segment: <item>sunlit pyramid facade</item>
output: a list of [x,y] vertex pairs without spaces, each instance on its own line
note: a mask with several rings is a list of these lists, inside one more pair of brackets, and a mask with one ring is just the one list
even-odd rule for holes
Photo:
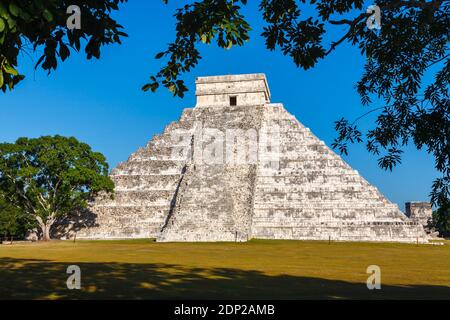
[[[196,82],[197,105],[193,108],[184,109],[178,121],[170,123],[161,135],[156,135],[142,148],[138,150],[111,172],[111,177],[116,184],[114,199],[98,198],[87,213],[72,221],[71,237],[75,232],[77,238],[108,239],[154,238],[158,241],[246,241],[252,238],[351,241],[427,242],[427,236],[421,224],[410,219],[363,178],[292,115],[279,103],[271,103],[269,88],[264,74],[199,77]],[[89,223],[82,219],[87,214]]]

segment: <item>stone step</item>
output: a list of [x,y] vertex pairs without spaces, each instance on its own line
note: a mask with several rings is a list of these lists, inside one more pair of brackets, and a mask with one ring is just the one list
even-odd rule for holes
[[329,175],[338,176],[342,175],[349,174],[348,169],[344,168],[338,168],[326,169],[330,167],[323,168],[320,172],[316,169],[306,170],[298,168],[277,168],[276,166],[273,168],[270,167],[270,164],[266,164],[258,167],[258,176],[303,176],[307,173],[313,172],[319,175]]
[[234,232],[228,232],[212,233],[212,236],[208,238],[205,238],[204,234],[199,232],[188,232],[181,234],[171,235],[169,239],[163,235],[156,239],[159,242],[168,242],[166,241],[175,242],[212,242],[216,241],[229,242],[233,242],[237,241],[240,242],[249,240],[249,238],[236,237]]
[[361,185],[366,186],[369,184],[359,176],[355,174],[348,174],[340,175],[330,174],[326,175],[321,173],[323,172],[313,171],[303,172],[299,174],[292,174],[286,175],[278,174],[278,171],[275,171],[276,175],[271,173],[267,175],[262,175],[261,172],[258,172],[257,181],[257,186],[263,188],[268,185],[269,186],[274,186],[295,185],[304,184],[308,183],[314,186],[318,184],[322,185],[326,183],[337,185],[350,185],[348,186]]
[[111,177],[115,184],[115,191],[134,190],[175,190],[180,179],[180,174],[175,174],[171,175],[116,175]]
[[142,225],[140,226],[134,226],[124,227],[112,226],[108,229],[107,227],[95,228],[89,228],[83,229],[77,232],[77,239],[104,239],[102,240],[111,239],[133,239],[156,238],[159,233],[160,229],[159,227],[155,227],[151,225]]
[[311,202],[316,201],[320,202],[325,201],[332,201],[336,202],[351,201],[356,202],[359,200],[364,200],[367,204],[371,201],[385,205],[387,204],[380,195],[375,193],[355,191],[346,191],[336,190],[331,193],[329,192],[324,193],[319,191],[305,191],[300,193],[290,192],[255,192],[254,199],[255,203],[261,202],[278,203],[288,201],[295,201],[304,202],[308,201]]
[[[337,175],[328,175],[313,173],[310,174],[305,172],[304,174],[292,176],[283,176],[279,175],[273,176],[256,176],[257,186],[260,189],[265,189],[273,187],[276,188],[283,188],[279,190],[287,190],[308,187],[304,184],[309,184],[312,188],[319,187],[329,188],[336,187],[346,187],[350,188],[353,187],[357,188],[362,187],[366,187],[367,185],[365,181],[360,179],[356,176],[350,176],[347,178]],[[351,179],[355,177],[358,179]]]
[[398,217],[394,212],[389,213],[378,213],[374,210],[371,214],[365,213],[358,211],[351,211],[349,207],[349,210],[340,211],[336,211],[309,210],[311,211],[293,210],[289,211],[283,210],[271,210],[267,211],[257,210],[253,217],[253,223],[268,222],[275,223],[279,225],[296,225],[302,221],[320,224],[323,222],[328,222],[332,221],[337,222],[342,222],[342,220],[349,221],[363,221],[367,222],[380,221],[383,219],[392,222],[399,222],[404,221]]
[[[281,201],[257,201],[255,198],[254,209],[255,213],[259,208],[290,209],[288,208],[297,209],[301,209],[324,210],[332,207],[341,210],[346,210],[350,208],[363,210],[367,209],[374,210],[386,209],[387,210],[399,210],[395,204],[385,203],[380,201],[376,199],[370,199],[361,203],[360,201],[344,202],[329,200],[314,199],[314,200],[307,199],[303,200]],[[403,217],[405,215],[402,213]]]
[[186,153],[188,153],[190,149],[190,143],[185,145],[180,143],[181,144],[168,144],[156,146],[150,145],[143,149],[139,152],[132,155],[129,159],[129,161],[134,161],[157,160],[170,160],[175,159],[173,160],[179,161],[186,160]]
[[144,161],[131,161],[123,163],[113,170],[111,174],[114,175],[147,175],[151,174],[164,175],[180,174],[182,169],[185,164],[183,161],[163,160],[148,160]]
[[262,147],[258,150],[264,153],[260,155],[263,159],[266,154],[270,154],[278,156],[278,161],[291,162],[298,162],[313,163],[319,161],[326,161],[329,166],[347,168],[348,170],[355,171],[333,153],[329,153],[324,155],[318,154],[314,152],[306,152],[306,149],[302,152],[291,151],[289,152],[283,150],[284,146],[283,145],[278,148],[270,146],[266,147],[271,149],[266,151],[264,147]]
[[96,205],[95,209],[94,209],[98,219],[102,219],[106,217],[112,216],[114,218],[122,216],[129,217],[143,217],[146,219],[152,219],[155,217],[164,217],[168,212],[171,206],[163,205],[124,205],[116,206],[118,205],[110,206],[106,206]]
[[338,183],[331,183],[324,181],[327,179],[321,179],[309,180],[308,177],[304,177],[305,183],[299,183],[288,186],[284,185],[281,183],[271,182],[259,183],[256,188],[256,194],[275,193],[279,193],[296,194],[310,192],[318,192],[322,193],[339,192],[358,193],[380,197],[381,195],[375,187],[369,187],[363,183],[359,182],[354,182],[347,184],[342,184],[337,180]]
[[157,149],[155,147],[147,146],[147,147],[139,149],[139,150],[131,155],[128,159],[128,161],[135,161],[150,160],[151,157],[153,157],[158,154],[161,157],[168,157],[172,156],[172,148],[170,147],[163,147],[166,149],[161,148]]
[[319,192],[323,193],[338,192],[367,192],[366,187],[360,184],[346,185],[331,185],[327,186],[324,182],[311,182],[310,183],[301,185],[302,184],[296,185],[288,186],[280,184],[260,184],[257,186],[255,194],[261,195],[268,194],[279,194],[279,193],[288,195],[293,194],[299,194],[309,192]]
[[254,226],[252,235],[255,237],[265,239],[278,238],[282,239],[319,240],[346,241],[383,241],[388,242],[392,241],[401,242],[413,242],[418,241],[421,243],[426,243],[427,239],[423,234],[419,228],[406,225],[397,225],[393,224],[383,225],[373,225],[371,224],[358,226],[340,225],[333,226],[329,225],[318,226],[318,225],[312,224],[293,228],[285,227],[280,228],[267,226]]
[[191,121],[174,121],[165,127],[164,132],[166,134],[170,134],[174,131],[180,130],[181,131],[191,131],[193,128],[193,122]]
[[119,191],[114,192],[114,199],[109,199],[97,200],[95,204],[104,205],[111,205],[109,206],[120,205],[167,205],[171,202],[174,195],[174,191],[160,190],[152,191],[154,190],[147,190],[141,191],[137,190],[127,191]]

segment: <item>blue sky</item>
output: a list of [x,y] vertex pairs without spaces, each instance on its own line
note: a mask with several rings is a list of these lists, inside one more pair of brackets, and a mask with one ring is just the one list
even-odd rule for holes
[[[174,36],[174,5],[166,6],[160,1],[129,1],[115,16],[124,27],[129,36],[121,46],[117,45],[104,48],[100,60],[87,61],[83,55],[75,53],[54,72],[49,76],[42,70],[33,71],[33,59],[24,55],[20,60],[21,72],[28,76],[12,93],[0,94],[0,141],[12,142],[20,136],[34,137],[57,134],[76,137],[106,155],[111,167],[124,160],[139,147],[144,145],[155,133],[160,133],[169,122],[177,120],[183,108],[195,106],[194,82],[196,76],[248,73],[266,73],[272,95],[271,102],[280,102],[317,136],[330,146],[335,136],[334,121],[343,117],[354,119],[365,112],[354,87],[362,72],[364,61],[356,49],[348,45],[341,46],[329,57],[310,70],[297,69],[291,60],[280,53],[267,51],[264,46],[264,41],[259,35],[262,31],[263,24],[257,11],[256,0],[243,11],[253,28],[250,40],[245,47],[222,50],[213,45],[201,47],[202,59],[198,67],[184,78],[190,90],[184,99],[175,98],[163,88],[154,94],[144,93],[140,89],[150,75],[156,73],[161,65],[161,61],[154,60],[154,55],[165,48]],[[345,160],[392,201],[399,204],[403,210],[405,201],[427,200],[432,181],[438,174],[434,168],[433,158],[423,151],[408,147],[403,157],[403,163],[392,172],[386,172],[377,167],[377,159],[369,154],[362,145],[352,147]],[[371,116],[363,119],[359,124],[364,128],[369,128],[375,118]],[[337,39],[345,30],[342,26],[329,35]]]

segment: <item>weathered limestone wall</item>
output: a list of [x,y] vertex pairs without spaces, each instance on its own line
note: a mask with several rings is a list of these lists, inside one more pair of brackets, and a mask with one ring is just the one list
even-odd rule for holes
[[225,76],[203,77],[197,78],[196,85],[196,90],[197,102],[196,107],[230,107],[230,96],[235,96],[239,106],[252,106],[263,105],[270,101],[270,93],[265,76],[264,74],[251,74],[247,75],[235,75]]
[[427,226],[430,219],[431,221],[432,217],[432,207],[431,203],[427,202],[407,202],[405,206],[405,212],[406,216],[410,218],[412,220],[424,226]]

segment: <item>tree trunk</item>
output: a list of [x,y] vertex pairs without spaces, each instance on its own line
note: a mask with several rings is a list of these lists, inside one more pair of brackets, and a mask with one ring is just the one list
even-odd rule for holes
[[43,239],[41,240],[45,241],[49,241],[51,239],[50,236],[50,232],[51,224],[47,222],[47,223],[43,225],[42,229],[43,235]]
[[52,226],[55,220],[52,214],[48,219],[44,222],[42,218],[38,216],[36,216],[36,221],[37,219],[40,229],[41,227],[42,233],[42,239],[43,241],[47,241],[51,240],[50,233],[51,226]]

